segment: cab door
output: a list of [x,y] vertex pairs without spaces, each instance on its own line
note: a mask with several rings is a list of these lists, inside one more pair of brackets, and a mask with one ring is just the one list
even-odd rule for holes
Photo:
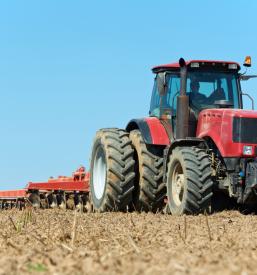
[[153,89],[150,109],[149,116],[154,116],[160,119],[167,132],[172,140],[174,139],[176,127],[176,120],[177,98],[178,94],[179,96],[180,82],[180,78],[178,74],[167,73],[165,83],[166,83],[164,92],[161,93],[158,89],[157,80],[158,75],[156,76]]

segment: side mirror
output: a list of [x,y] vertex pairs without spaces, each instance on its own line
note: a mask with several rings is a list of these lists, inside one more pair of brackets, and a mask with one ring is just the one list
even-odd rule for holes
[[160,95],[161,96],[165,95],[166,91],[166,73],[164,72],[160,72],[162,73],[158,73],[156,77],[157,79],[156,78],[157,83],[157,87]]

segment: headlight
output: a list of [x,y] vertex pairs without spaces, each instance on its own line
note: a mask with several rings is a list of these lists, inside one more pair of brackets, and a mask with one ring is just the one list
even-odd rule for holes
[[253,155],[253,146],[244,146],[243,149],[243,155],[249,156]]

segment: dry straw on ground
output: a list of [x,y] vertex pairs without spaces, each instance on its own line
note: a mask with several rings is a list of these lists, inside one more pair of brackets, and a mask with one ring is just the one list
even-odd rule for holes
[[168,274],[256,274],[257,266],[257,216],[243,215],[235,211],[223,212],[209,216],[202,215],[198,216],[176,217],[168,215],[156,214],[121,213],[89,214],[75,213],[71,211],[55,210],[27,210],[23,212],[14,210],[0,212],[0,274],[117,274],[157,274],[161,272]]

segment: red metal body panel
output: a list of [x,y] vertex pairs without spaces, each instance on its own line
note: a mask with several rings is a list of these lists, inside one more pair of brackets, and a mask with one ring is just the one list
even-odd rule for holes
[[89,191],[89,186],[88,181],[58,181],[52,181],[48,182],[42,182],[34,183],[30,182],[27,186],[27,189],[30,190],[51,191],[72,191],[85,192]]
[[223,157],[243,157],[243,145],[251,145],[257,147],[257,144],[234,143],[232,135],[233,127],[233,117],[257,118],[257,112],[253,111],[248,111],[236,109],[208,109],[204,110],[199,114],[197,132],[197,137],[202,138],[210,137],[214,142],[218,148],[220,152]]
[[69,191],[88,192],[89,190],[89,181],[90,175],[86,172],[84,167],[81,167],[75,171],[72,176],[73,177],[60,176],[57,178],[51,178],[46,182],[31,182],[27,185],[26,189],[28,190],[55,191]]
[[14,199],[23,198],[27,197],[27,190],[25,189],[21,189],[23,190],[16,190],[4,191],[0,191],[0,198],[3,199]]
[[[192,63],[216,63],[233,64],[237,64],[237,65],[240,70],[240,66],[237,62],[229,61],[225,61],[209,60],[190,60],[185,62],[187,66],[191,64]],[[152,68],[152,70],[158,69],[160,68],[175,69],[179,69],[180,67],[179,63],[171,63],[169,64],[159,65]]]
[[161,123],[159,119],[155,117],[148,117],[150,118],[145,118],[145,120],[149,128],[151,134],[152,140],[152,144],[157,145],[168,145],[170,144],[170,140],[168,135],[164,127]]

